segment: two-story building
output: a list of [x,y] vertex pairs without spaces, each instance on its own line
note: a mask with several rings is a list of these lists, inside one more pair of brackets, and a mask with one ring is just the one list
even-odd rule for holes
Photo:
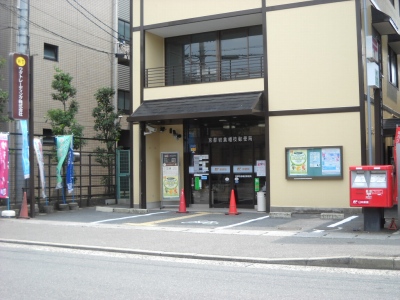
[[[197,1],[193,0],[132,0],[132,96],[133,112],[128,120],[132,125],[132,190],[131,205],[150,208],[178,204],[183,189],[187,206],[228,207],[233,189],[238,208],[254,208],[257,203],[257,192],[265,189],[267,210],[349,210],[349,167],[353,165],[390,163],[395,125],[400,114],[398,73],[399,31],[399,1],[367,1],[365,9],[361,0],[304,1],[300,0]],[[375,87],[365,80],[371,80],[366,71],[366,33],[373,38],[378,69]]]

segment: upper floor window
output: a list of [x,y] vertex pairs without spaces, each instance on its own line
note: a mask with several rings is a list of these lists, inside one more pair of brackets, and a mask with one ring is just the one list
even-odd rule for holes
[[44,46],[44,58],[49,60],[58,61],[58,46],[53,45],[45,43]]
[[392,83],[394,86],[398,87],[398,72],[397,55],[389,46],[388,49],[388,75],[390,83]]
[[118,21],[118,32],[119,38],[120,40],[129,42],[130,40],[131,35],[130,34],[130,24],[127,22],[120,19]]
[[124,112],[122,113],[129,114],[130,112],[130,95],[129,91],[119,90],[118,91],[118,110]]
[[261,77],[263,76],[263,52],[262,25],[256,26],[211,32],[168,38],[165,41],[166,63],[165,71],[160,69],[149,69],[147,73],[146,87],[159,86],[164,82],[159,81],[161,76],[165,75],[165,85],[171,85],[190,84],[194,83],[219,81],[239,79]]

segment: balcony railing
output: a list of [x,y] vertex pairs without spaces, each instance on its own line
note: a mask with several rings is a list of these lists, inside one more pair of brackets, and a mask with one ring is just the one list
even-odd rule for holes
[[227,81],[234,80],[256,78],[260,78],[264,77],[263,56],[255,56],[248,58],[237,58],[225,59],[218,61],[194,63],[186,63],[182,65],[146,69],[145,74],[145,88],[182,85],[208,82]]

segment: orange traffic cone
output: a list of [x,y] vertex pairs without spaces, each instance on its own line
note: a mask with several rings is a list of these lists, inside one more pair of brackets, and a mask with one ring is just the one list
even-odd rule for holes
[[22,218],[29,219],[28,213],[27,200],[26,192],[24,192],[23,201],[21,205],[20,213],[18,218]]
[[184,192],[184,189],[182,189],[180,198],[180,202],[179,211],[176,212],[178,213],[189,213],[186,210],[186,204]]
[[237,212],[236,203],[235,194],[234,189],[232,189],[230,199],[229,213],[226,213],[226,215],[238,215],[239,213]]
[[396,219],[392,218],[391,222],[388,228],[388,229],[393,230],[397,230],[397,226],[395,222],[395,220]]

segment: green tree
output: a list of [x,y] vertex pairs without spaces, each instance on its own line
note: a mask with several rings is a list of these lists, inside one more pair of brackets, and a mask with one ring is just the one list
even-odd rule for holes
[[79,106],[75,98],[76,93],[76,89],[71,83],[73,78],[69,73],[65,73],[56,66],[54,78],[51,85],[55,92],[51,94],[53,100],[59,101],[63,104],[63,109],[57,108],[48,110],[46,116],[45,115],[46,122],[49,121],[54,135],[68,135],[73,134],[74,138],[74,148],[78,149],[86,143],[81,139],[83,136],[83,129],[84,127],[77,122],[76,117]]
[[[9,120],[9,119],[6,114],[6,109],[8,102],[8,92],[5,91],[0,88],[0,122],[8,122]],[[6,61],[4,58],[0,58],[0,70],[2,69]],[[1,78],[0,76],[0,80],[3,80],[2,76]]]
[[95,138],[99,139],[104,145],[104,147],[98,147],[95,149],[96,155],[96,161],[105,168],[108,168],[108,176],[103,176],[103,183],[108,187],[110,192],[110,188],[113,171],[112,167],[115,165],[115,154],[116,144],[119,139],[121,127],[118,120],[119,116],[119,112],[117,112],[112,102],[115,92],[112,88],[108,88],[104,87],[99,89],[94,96],[95,96],[97,103],[97,107],[93,108],[92,115],[95,119],[94,124],[94,130],[96,131]]

